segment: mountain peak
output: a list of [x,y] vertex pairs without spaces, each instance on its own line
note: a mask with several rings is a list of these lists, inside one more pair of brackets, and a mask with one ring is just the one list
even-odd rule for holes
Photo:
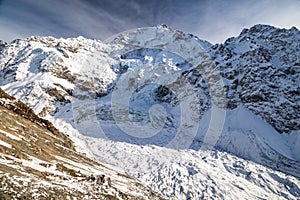
[[299,34],[299,30],[295,27],[294,26],[289,29],[283,28],[278,28],[270,25],[262,24],[258,24],[253,26],[252,27],[243,29],[241,33],[240,32],[240,36],[245,35],[243,34],[255,35],[259,36],[260,35],[267,35],[270,37],[275,36],[279,34]]

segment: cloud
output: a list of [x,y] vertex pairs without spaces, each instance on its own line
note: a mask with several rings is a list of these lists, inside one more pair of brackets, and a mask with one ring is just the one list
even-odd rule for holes
[[163,23],[167,24],[173,28],[194,34],[213,43],[222,42],[229,37],[238,35],[244,27],[249,27],[258,23],[270,24],[275,26],[288,28],[294,26],[299,28],[300,16],[300,0],[288,0],[284,1],[274,0],[266,0],[242,1],[234,0],[230,1],[218,0],[213,1],[205,0],[187,0],[183,1],[179,0],[154,0],[150,1],[146,0],[103,0],[99,1],[93,0],[61,0],[43,1],[29,0],[25,1],[19,0],[0,0],[0,39],[11,40],[17,37],[24,37],[32,35],[50,35],[58,37],[72,37],[80,35],[92,38],[104,39],[120,32],[130,29],[148,26],[153,26]]
[[261,1],[257,0],[251,1],[236,1],[235,3],[229,4],[225,1],[218,0],[208,4],[205,7],[205,12],[201,19],[201,27],[206,27],[203,29],[194,30],[200,37],[204,37],[213,42],[223,42],[227,38],[231,36],[235,36],[239,34],[243,28],[251,27],[256,24],[269,24],[277,27],[288,28],[292,26],[300,27],[300,11],[300,1],[288,0],[284,1],[274,0],[269,0]]

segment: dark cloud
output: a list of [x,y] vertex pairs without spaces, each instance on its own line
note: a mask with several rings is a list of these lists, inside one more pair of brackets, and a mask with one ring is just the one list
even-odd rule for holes
[[80,35],[92,38],[104,39],[122,31],[139,27],[152,26],[163,23],[167,24],[173,28],[192,33],[212,42],[221,42],[226,38],[238,34],[244,27],[248,27],[258,23],[266,23],[283,27],[299,26],[300,16],[299,12],[300,8],[300,3],[296,0],[290,0],[282,1],[278,0],[252,1],[241,1],[235,0],[231,1],[217,0],[213,1],[207,0],[141,0],[75,0],[45,0],[41,1],[31,0],[0,0],[0,39],[11,40],[17,37],[25,37],[31,35],[52,35],[58,37],[72,37]]

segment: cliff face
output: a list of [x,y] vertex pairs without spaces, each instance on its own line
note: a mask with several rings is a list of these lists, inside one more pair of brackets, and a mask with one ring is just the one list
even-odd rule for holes
[[228,95],[232,108],[239,104],[243,104],[250,110],[264,119],[276,129],[279,133],[288,133],[294,130],[299,130],[300,126],[299,99],[300,90],[299,85],[300,63],[300,33],[296,28],[286,29],[280,29],[265,25],[257,25],[249,29],[244,29],[238,37],[228,39],[224,44],[214,45],[210,51],[228,84],[228,93],[233,95]]

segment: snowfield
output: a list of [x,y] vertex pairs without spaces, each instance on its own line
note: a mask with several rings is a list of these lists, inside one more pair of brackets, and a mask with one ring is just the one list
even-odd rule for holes
[[[69,124],[58,119],[55,124],[63,131],[74,134],[76,139],[80,138],[82,142],[78,146],[85,146],[97,159],[110,165],[115,166],[120,170],[124,170],[128,175],[135,177],[169,199],[196,199],[200,198],[231,199],[237,199],[241,198],[254,199],[262,198],[269,199],[280,198],[295,199],[300,196],[299,182],[299,161],[294,160],[295,154],[289,142],[294,138],[278,134],[271,126],[245,108],[241,107],[229,112],[226,119],[224,128],[217,145],[224,147],[221,151],[209,148],[200,150],[196,140],[190,149],[184,149],[180,150],[161,147],[154,145],[140,145],[133,141],[128,143],[109,140],[106,138],[87,137],[79,134],[69,126],[62,127],[62,124]],[[207,128],[207,118],[206,115],[200,123],[201,128],[195,140],[205,133]],[[254,161],[244,159],[227,152],[234,152],[234,154],[241,155]],[[266,163],[275,169],[269,168],[257,163]],[[248,120],[250,126],[243,126],[245,120]],[[286,172],[284,173],[278,171],[278,170]]]

